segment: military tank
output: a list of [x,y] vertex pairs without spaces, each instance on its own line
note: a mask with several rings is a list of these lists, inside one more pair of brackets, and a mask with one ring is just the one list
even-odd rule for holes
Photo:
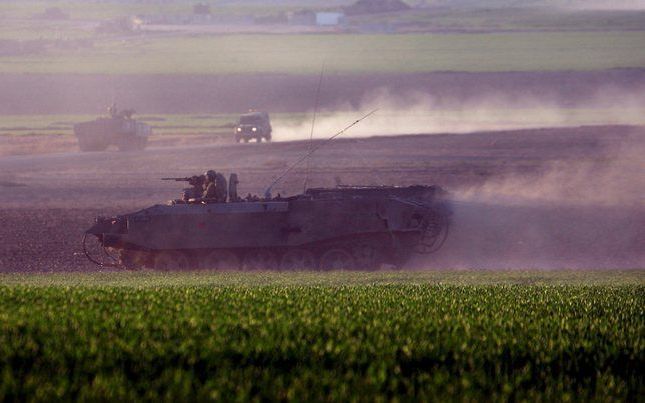
[[73,128],[75,134],[78,140],[79,147],[81,151],[103,151],[112,145],[116,146],[120,151],[139,151],[145,149],[148,139],[152,131],[149,125],[131,118],[135,112],[131,109],[126,109],[119,112],[114,105],[108,109],[110,117],[101,117],[94,120],[75,124]]
[[[173,201],[165,205],[157,205],[124,215],[97,218],[95,224],[86,231],[83,246],[88,259],[100,265],[134,269],[146,267],[155,269],[288,270],[333,270],[344,269],[371,270],[385,265],[402,266],[415,253],[430,253],[439,249],[447,237],[451,214],[445,191],[437,186],[341,186],[334,188],[311,188],[301,194],[285,197],[239,199],[236,188],[237,178],[231,178],[227,201],[218,203]],[[93,236],[97,250],[88,247],[88,236]]]

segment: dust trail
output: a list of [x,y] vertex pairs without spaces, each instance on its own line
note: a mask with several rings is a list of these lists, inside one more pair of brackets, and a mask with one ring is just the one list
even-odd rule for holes
[[492,179],[478,186],[458,190],[457,195],[462,200],[519,205],[542,205],[547,204],[573,206],[593,205],[598,206],[645,206],[645,137],[635,135],[626,140],[614,150],[608,150],[602,155],[590,160],[576,160],[556,161],[545,165],[539,174],[527,175],[512,175],[505,177]]
[[419,256],[411,265],[418,268],[465,269],[600,269],[645,268],[645,209],[637,207],[560,206],[538,205],[529,206],[494,204],[479,202],[456,202],[454,206],[454,223],[445,246],[434,255]]
[[[642,112],[645,107],[645,97],[640,92],[628,93],[623,90],[608,87],[599,89],[597,95],[573,108],[562,105],[545,97],[539,98],[527,97],[520,99],[503,94],[484,96],[474,100],[436,99],[425,92],[410,92],[403,95],[393,93],[384,87],[366,94],[358,108],[346,103],[319,112],[314,133],[314,138],[326,138],[370,110],[378,109],[378,113],[351,130],[347,135],[352,137],[428,133],[463,133],[479,131],[530,128],[575,126],[601,124],[645,124],[645,116]],[[308,138],[311,130],[311,117],[304,115],[300,121],[274,121],[274,139],[279,141],[302,140]]]
[[526,268],[549,269],[574,268],[645,268],[645,162],[642,157],[645,152],[645,137],[634,135],[614,150],[607,150],[605,157],[598,161],[561,161],[548,165],[540,175],[516,175],[493,179],[479,186],[457,189],[454,193],[454,225],[446,246],[436,255],[418,259],[415,263],[418,267],[481,268]]

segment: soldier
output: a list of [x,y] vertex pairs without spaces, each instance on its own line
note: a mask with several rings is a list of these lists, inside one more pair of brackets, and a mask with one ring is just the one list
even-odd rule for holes
[[122,111],[118,114],[123,118],[130,119],[132,119],[132,115],[136,112],[134,109],[126,109]]
[[204,173],[204,178],[203,191],[201,199],[217,199],[218,191],[216,183],[216,178],[217,174],[214,170],[210,170]]
[[188,179],[187,182],[192,187],[183,189],[182,200],[187,203],[192,199],[193,200],[198,199],[202,196],[204,188],[204,177],[200,175],[196,175],[189,178],[182,178],[184,179]]
[[111,117],[113,118],[117,116],[118,112],[117,107],[115,101],[109,108],[108,106],[108,111]]

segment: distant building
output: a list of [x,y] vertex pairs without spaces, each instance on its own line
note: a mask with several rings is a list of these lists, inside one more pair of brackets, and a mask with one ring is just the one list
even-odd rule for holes
[[316,12],[315,15],[315,21],[316,25],[321,26],[335,26],[341,24],[343,21],[345,16],[344,13],[338,12]]
[[380,13],[402,11],[411,9],[409,5],[401,0],[359,0],[344,9],[347,15],[358,15]]

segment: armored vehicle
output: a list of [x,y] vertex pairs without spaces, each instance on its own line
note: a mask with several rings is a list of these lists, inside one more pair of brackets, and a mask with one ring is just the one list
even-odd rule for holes
[[135,110],[129,110],[117,111],[115,106],[109,107],[110,117],[101,117],[91,121],[79,123],[74,125],[74,132],[78,140],[79,147],[81,151],[105,151],[110,145],[114,145],[121,151],[128,151],[143,150],[146,146],[149,136],[152,132],[150,126],[142,122],[137,121],[131,117]]
[[[351,186],[332,188],[313,188],[292,197],[259,198],[252,195],[243,200],[237,196],[237,177],[231,177],[226,202],[219,202],[174,200],[166,205],[157,205],[124,215],[97,218],[95,224],[86,231],[83,246],[88,258],[98,264],[130,268],[183,269],[301,270],[374,269],[384,264],[402,266],[413,253],[430,253],[440,248],[447,236],[451,213],[444,191],[440,187],[419,185],[404,187],[376,186]],[[88,238],[95,239],[94,249],[88,247]]]
[[252,112],[241,115],[238,123],[235,128],[235,138],[238,143],[242,141],[247,142],[254,138],[257,142],[261,142],[263,138],[266,141],[271,141],[272,128],[270,122],[269,116],[267,112]]

